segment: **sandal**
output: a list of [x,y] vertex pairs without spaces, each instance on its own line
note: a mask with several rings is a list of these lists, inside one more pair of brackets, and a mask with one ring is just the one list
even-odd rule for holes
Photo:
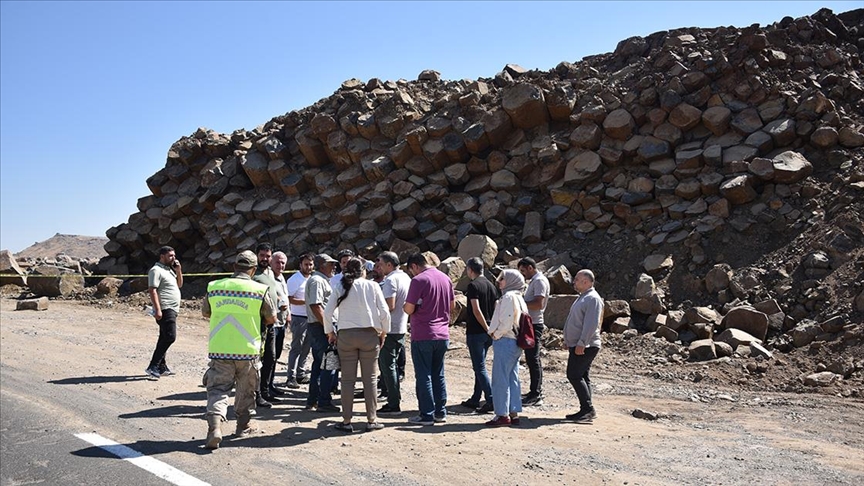
[[344,432],[349,433],[353,433],[354,431],[353,427],[351,423],[346,424],[344,423],[336,423],[338,424],[334,425],[334,429]]

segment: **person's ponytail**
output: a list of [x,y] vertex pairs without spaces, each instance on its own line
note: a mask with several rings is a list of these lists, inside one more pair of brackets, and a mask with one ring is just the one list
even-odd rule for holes
[[355,280],[362,277],[363,265],[359,258],[353,257],[347,263],[342,275],[341,284],[344,292],[337,300],[336,307],[338,307],[341,303],[349,294]]

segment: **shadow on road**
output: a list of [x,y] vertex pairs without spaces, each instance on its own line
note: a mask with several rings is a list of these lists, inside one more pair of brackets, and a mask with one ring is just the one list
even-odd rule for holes
[[206,402],[207,398],[207,394],[206,391],[200,391],[194,392],[180,393],[169,395],[157,398],[157,400],[172,400],[193,401],[197,401]]
[[148,409],[139,411],[132,413],[118,415],[118,418],[124,419],[139,418],[156,418],[179,417],[188,417],[193,418],[198,417],[203,418],[206,408],[203,404],[194,406],[190,405],[175,405]]
[[114,383],[129,382],[147,380],[147,376],[96,376],[82,377],[68,378],[57,380],[51,380],[47,382],[51,384],[66,385],[94,384],[105,383]]
[[[129,452],[121,447],[129,448],[141,455],[152,456],[165,453],[182,452],[192,453],[198,455],[210,454],[210,451],[203,449],[203,440],[181,441],[165,441],[141,440],[136,442],[125,444],[118,446],[106,446],[105,448],[93,446],[71,452],[72,455],[80,457],[95,458],[124,458],[129,458]],[[112,448],[117,449],[117,454],[111,452]]]

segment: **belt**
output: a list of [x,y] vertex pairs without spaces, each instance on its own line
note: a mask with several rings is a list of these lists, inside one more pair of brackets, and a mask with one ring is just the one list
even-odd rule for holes
[[307,317],[308,316],[294,314],[291,314],[292,317],[304,318],[305,320]]

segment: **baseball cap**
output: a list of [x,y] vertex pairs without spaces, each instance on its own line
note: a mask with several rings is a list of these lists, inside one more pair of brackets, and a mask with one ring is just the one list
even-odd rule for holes
[[237,255],[235,263],[238,267],[245,268],[252,268],[257,267],[258,263],[257,256],[252,251],[246,250]]
[[326,263],[339,263],[327,254],[323,253],[315,256],[314,263],[316,267],[319,267]]

